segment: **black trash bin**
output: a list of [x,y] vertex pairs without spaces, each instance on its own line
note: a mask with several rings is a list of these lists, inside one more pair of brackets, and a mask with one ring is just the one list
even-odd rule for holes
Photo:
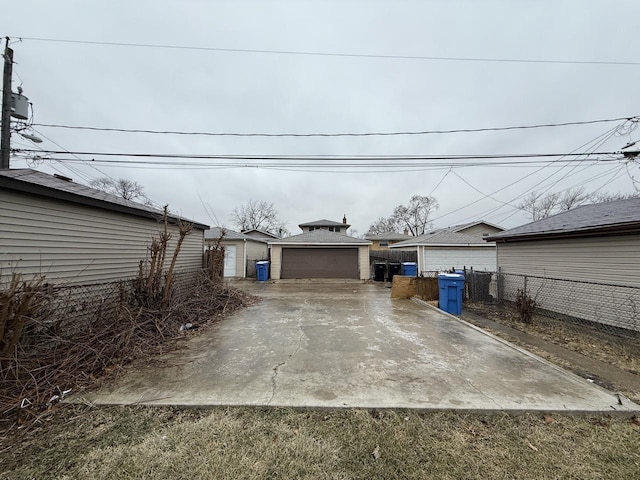
[[374,277],[374,281],[377,281],[382,282],[385,280],[386,268],[386,263],[378,262],[380,263],[374,263],[373,269]]
[[389,263],[388,266],[388,280],[390,283],[393,279],[393,275],[400,275],[401,269],[401,263]]

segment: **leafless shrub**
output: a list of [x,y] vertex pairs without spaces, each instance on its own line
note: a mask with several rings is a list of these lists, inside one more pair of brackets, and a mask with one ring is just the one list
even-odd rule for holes
[[536,303],[534,299],[530,297],[527,293],[520,289],[517,289],[516,296],[516,309],[519,315],[520,320],[524,323],[529,324],[532,322],[533,315],[536,307]]

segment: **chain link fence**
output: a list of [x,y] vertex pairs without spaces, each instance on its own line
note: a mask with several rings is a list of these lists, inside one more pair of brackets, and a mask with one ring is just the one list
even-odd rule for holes
[[[519,290],[535,301],[536,321],[557,325],[570,326],[576,329],[587,329],[623,339],[631,338],[640,341],[640,288],[628,286],[507,273],[465,270],[464,303],[494,305],[513,309],[515,314],[515,302]],[[438,272],[422,272],[422,277],[429,278],[437,277]]]
[[[135,284],[137,277],[113,282],[90,284],[69,285],[65,284],[57,285],[45,285],[42,292],[43,300],[41,317],[42,321],[38,323],[39,328],[50,329],[55,332],[81,330],[87,326],[92,318],[106,318],[116,315],[118,310],[122,305],[135,306]],[[171,291],[171,296],[179,298],[189,294],[196,286],[201,270],[194,271],[180,271],[174,273]]]
[[499,303],[514,302],[519,289],[535,301],[536,312],[543,316],[594,329],[618,336],[640,338],[640,288],[627,286],[581,281],[576,281],[535,276],[498,273],[496,277],[498,288],[497,300]]

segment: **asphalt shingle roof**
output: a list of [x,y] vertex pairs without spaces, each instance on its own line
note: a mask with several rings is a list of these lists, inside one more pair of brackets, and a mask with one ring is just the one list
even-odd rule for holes
[[343,224],[342,222],[337,222],[329,220],[323,219],[322,220],[318,220],[316,221],[299,224],[299,227],[316,226],[347,226],[347,224]]
[[371,245],[370,241],[344,235],[339,233],[331,232],[327,230],[313,230],[315,231],[305,233],[276,240],[269,241],[269,244],[334,244]]
[[386,232],[388,233],[374,234],[370,235],[366,235],[366,239],[371,240],[394,240],[392,241],[399,240],[406,240],[414,238],[413,236],[394,232]]
[[[139,215],[156,218],[163,215],[162,210],[130,200],[87,186],[63,179],[31,169],[9,169],[0,171],[0,187],[12,188],[18,190],[73,201],[84,204],[122,211]],[[208,226],[193,222],[197,228],[206,229]],[[170,218],[176,220],[182,217],[169,214]]]
[[226,228],[218,227],[213,227],[210,229],[205,231],[204,236],[205,240],[215,240],[219,239],[222,235],[222,231],[224,230],[224,239],[231,240],[242,240],[253,241],[263,243],[267,243],[268,238],[260,238],[254,237],[237,232]]
[[584,233],[612,227],[625,226],[636,226],[640,229],[640,198],[607,202],[581,206],[571,210],[486,237],[489,240],[495,240],[524,237],[555,235],[573,233]]
[[420,245],[450,245],[454,246],[485,245],[490,245],[477,236],[459,233],[443,229],[430,232],[408,240],[390,245],[390,248],[397,248]]

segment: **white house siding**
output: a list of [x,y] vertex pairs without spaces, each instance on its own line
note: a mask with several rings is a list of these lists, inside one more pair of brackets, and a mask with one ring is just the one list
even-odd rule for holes
[[640,235],[594,238],[549,240],[506,243],[498,243],[498,264],[502,271],[504,299],[513,301],[518,288],[525,289],[523,274],[527,276],[526,292],[537,301],[538,308],[577,318],[628,329],[640,330],[640,252]]
[[420,247],[422,260],[420,267],[422,272],[427,272],[447,270],[453,267],[459,269],[465,267],[469,269],[472,268],[478,271],[496,271],[497,267],[496,251],[495,247],[488,246],[486,247],[425,247]]
[[640,235],[628,235],[591,238],[582,238],[498,243],[498,264],[505,273],[525,274],[538,276],[640,287]]
[[[1,193],[0,210],[0,278],[5,281],[12,270],[26,275],[45,274],[48,279],[69,284],[81,284],[113,281],[137,275],[139,260],[146,258],[152,235],[157,235],[162,225],[155,220],[33,195],[5,191]],[[177,270],[195,270],[202,267],[203,251],[203,230],[194,230],[184,241],[177,265]],[[172,235],[167,254],[166,264],[168,267],[178,236],[178,228],[170,224],[169,229]]]

